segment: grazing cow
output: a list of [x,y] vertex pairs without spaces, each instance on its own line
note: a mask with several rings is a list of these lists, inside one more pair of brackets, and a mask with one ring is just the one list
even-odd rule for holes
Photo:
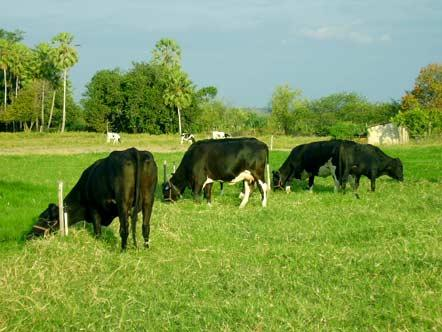
[[194,143],[196,141],[194,135],[189,133],[182,133],[181,136],[181,143],[182,145],[184,141]]
[[250,193],[250,186],[255,183],[257,184],[262,196],[262,206],[266,206],[267,202],[267,192],[269,188],[265,181],[265,171],[268,160],[268,148],[266,144],[254,138],[234,138],[236,139],[216,140],[201,140],[191,145],[184,155],[182,160],[176,171],[169,180],[163,184],[163,191],[164,199],[168,201],[176,201],[183,193],[186,187],[191,188],[194,198],[199,198],[203,189],[204,191],[204,196],[209,204],[211,203],[211,192],[213,181],[219,181],[228,182],[233,184],[244,180],[244,195],[240,207],[241,209],[247,204]]
[[111,132],[107,132],[106,141],[108,143],[112,142],[114,144],[121,143],[121,138],[119,134],[117,133]]
[[290,190],[290,184],[293,178],[300,180],[309,177],[308,187],[312,193],[314,182],[314,177],[319,176],[324,177],[332,175],[334,182],[336,192],[340,187],[340,181],[337,176],[338,172],[337,169],[339,162],[339,147],[344,142],[350,145],[356,144],[356,142],[339,140],[332,140],[328,141],[322,141],[299,145],[293,149],[278,171],[273,171],[273,185],[274,189],[285,189],[288,193]]
[[340,157],[341,185],[344,190],[350,175],[354,178],[353,188],[356,194],[361,176],[363,175],[369,178],[371,182],[371,191],[374,192],[376,187],[376,178],[386,175],[399,181],[403,181],[403,166],[401,160],[398,158],[392,158],[387,155],[379,148],[370,144],[355,144],[354,145],[344,144],[340,145]]
[[[150,220],[154,199],[154,193],[157,182],[157,166],[151,153],[147,151],[139,151],[133,148],[122,151],[114,151],[107,157],[96,161],[84,171],[76,184],[65,198],[63,203],[68,216],[69,226],[83,220],[94,224],[94,231],[97,236],[101,236],[101,226],[108,226],[118,215],[120,222],[120,234],[122,241],[122,250],[126,248],[129,229],[128,219],[130,211],[132,210],[131,218],[132,222],[131,226],[134,245],[136,246],[136,224],[138,211],[142,211],[143,215],[142,231],[144,239],[144,245],[148,248],[150,228]],[[54,204],[49,204],[48,208],[40,214],[37,224],[37,228],[49,228],[53,231],[58,226],[59,220],[58,206]],[[36,236],[39,231],[35,231]]]
[[212,131],[212,139],[220,139],[229,138],[230,136],[230,135],[224,132],[220,131]]

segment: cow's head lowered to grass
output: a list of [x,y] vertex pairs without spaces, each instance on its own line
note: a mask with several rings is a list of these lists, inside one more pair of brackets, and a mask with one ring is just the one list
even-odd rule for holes
[[30,233],[30,235],[38,236],[42,236],[56,231],[59,227],[59,207],[52,203],[49,204],[47,209],[42,212],[39,216],[37,222],[33,227]]
[[174,202],[178,200],[181,196],[181,192],[170,180],[162,184],[162,191],[164,200],[170,202]]
[[394,179],[399,180],[397,181],[402,181],[404,180],[403,171],[403,166],[401,160],[398,158],[392,158],[394,159],[390,160],[386,168],[387,175]]

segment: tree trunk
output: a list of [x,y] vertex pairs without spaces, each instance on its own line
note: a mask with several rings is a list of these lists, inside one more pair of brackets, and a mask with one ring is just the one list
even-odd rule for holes
[[42,85],[42,95],[41,112],[41,121],[40,132],[43,132],[44,126],[44,108],[45,90],[45,83],[43,80]]
[[15,90],[15,99],[17,99],[18,93],[18,85],[19,79],[17,75],[16,79]]
[[7,95],[7,87],[6,68],[3,68],[4,80],[4,110],[6,111]]
[[49,129],[50,127],[53,114],[54,107],[55,103],[56,90],[54,88],[52,101],[50,113],[48,121],[48,125],[47,128]]
[[179,128],[179,132],[180,138],[182,134],[181,121],[181,116],[180,107],[177,107],[178,119]]
[[67,73],[67,69],[64,70],[63,89],[63,104],[62,121],[61,132],[63,133],[65,129],[66,113],[66,87]]

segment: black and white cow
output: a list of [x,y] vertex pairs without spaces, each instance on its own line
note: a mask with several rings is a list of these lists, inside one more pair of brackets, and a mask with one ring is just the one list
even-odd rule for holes
[[230,136],[229,134],[222,131],[212,131],[212,139],[220,139],[229,138]]
[[[138,212],[142,211],[143,215],[142,231],[145,246],[148,247],[150,228],[150,220],[154,199],[154,194],[157,182],[157,166],[151,153],[147,151],[138,151],[135,147],[122,151],[114,151],[107,157],[96,161],[84,171],[76,184],[64,199],[63,204],[68,217],[69,226],[83,220],[94,224],[94,231],[97,236],[101,235],[101,226],[108,226],[118,215],[120,222],[120,234],[122,241],[122,250],[126,248],[129,229],[128,219],[130,212],[132,222],[131,226],[134,245],[136,245],[136,224]],[[59,209],[57,205],[51,203],[46,210],[41,213],[36,226],[53,230],[58,229],[59,219]],[[40,232],[35,232],[37,236]]]
[[368,144],[342,144],[340,148],[340,157],[341,185],[344,190],[347,182],[350,176],[354,177],[353,189],[356,193],[362,174],[371,180],[371,191],[375,192],[376,184],[376,179],[382,175],[386,175],[399,181],[403,181],[403,166],[401,160],[398,158],[393,158],[388,156],[378,147]]
[[181,144],[183,144],[183,142],[187,142],[194,143],[196,141],[194,135],[190,133],[182,133],[181,136]]
[[254,138],[233,138],[235,139],[217,140],[201,140],[191,145],[184,155],[181,162],[176,171],[169,180],[163,184],[163,191],[164,199],[170,201],[176,201],[183,193],[186,187],[190,188],[195,199],[200,197],[202,190],[209,205],[211,202],[211,189],[214,181],[228,182],[232,184],[239,182],[244,181],[244,195],[240,207],[241,209],[247,204],[250,193],[250,186],[256,183],[260,191],[262,198],[262,206],[266,206],[267,202],[267,193],[269,188],[265,180],[265,172],[268,161],[268,148],[266,144]]
[[117,133],[111,132],[107,132],[106,137],[106,142],[114,144],[121,143],[121,136]]
[[299,145],[293,149],[278,171],[273,171],[273,185],[274,189],[284,189],[289,192],[292,179],[302,179],[309,178],[308,186],[310,191],[313,191],[314,179],[315,176],[325,177],[332,175],[334,182],[336,192],[340,187],[340,180],[338,179],[339,149],[340,145],[344,142],[350,145],[358,144],[352,141],[334,140],[322,141]]

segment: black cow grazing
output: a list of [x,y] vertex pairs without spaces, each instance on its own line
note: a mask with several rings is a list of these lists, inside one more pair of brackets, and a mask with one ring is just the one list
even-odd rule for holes
[[339,140],[331,140],[329,141],[322,141],[299,145],[293,149],[278,171],[273,171],[273,185],[274,189],[285,189],[288,193],[290,190],[290,184],[293,178],[300,180],[308,177],[309,181],[308,185],[311,192],[313,189],[315,175],[316,176],[326,177],[332,175],[334,182],[336,192],[340,187],[340,181],[337,174],[339,174],[337,169],[339,165],[339,147],[344,142],[350,145],[356,144],[356,142]]
[[[120,221],[120,234],[122,241],[122,250],[126,248],[129,229],[128,219],[131,209],[132,231],[133,240],[136,247],[136,224],[138,212],[142,211],[143,215],[142,231],[145,246],[148,247],[150,228],[150,220],[154,199],[154,193],[157,182],[157,166],[151,153],[147,151],[139,151],[133,147],[124,151],[114,151],[107,157],[96,161],[84,171],[76,184],[65,198],[63,203],[68,216],[68,223],[71,225],[83,220],[94,224],[94,231],[97,236],[101,236],[101,226],[108,226],[117,215]],[[54,204],[49,204],[48,208],[40,214],[37,226],[45,228],[52,228],[58,226],[59,220],[58,206]]]
[[403,182],[403,166],[401,160],[398,158],[392,158],[387,155],[378,147],[368,144],[355,144],[357,145],[342,144],[340,148],[340,164],[342,188],[345,190],[346,183],[349,179],[349,176],[355,177],[354,178],[353,190],[356,191],[359,185],[360,178],[363,175],[369,178],[371,182],[371,191],[374,192],[376,187],[376,179],[383,175],[387,175],[392,178]]
[[244,180],[244,195],[240,207],[241,209],[247,204],[250,193],[250,186],[256,183],[261,193],[262,199],[262,206],[266,206],[267,202],[267,192],[269,188],[265,181],[265,171],[268,160],[268,148],[266,144],[254,138],[231,138],[233,139],[217,140],[211,139],[198,141],[190,146],[184,155],[182,160],[176,171],[169,180],[163,184],[163,194],[165,200],[176,201],[183,193],[186,187],[190,188],[195,199],[199,197],[204,189],[204,195],[208,203],[211,204],[211,189],[214,181],[219,181],[228,182],[233,184]]

